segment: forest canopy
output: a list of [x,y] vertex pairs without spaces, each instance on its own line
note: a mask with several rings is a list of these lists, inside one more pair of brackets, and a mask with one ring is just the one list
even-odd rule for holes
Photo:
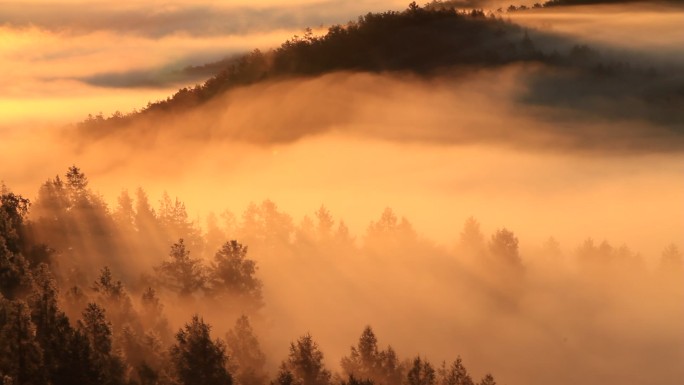
[[[356,269],[384,269],[373,260],[391,255],[395,263],[421,263],[418,274],[429,274],[458,292],[465,290],[481,304],[490,303],[479,311],[489,313],[520,311],[546,268],[562,273],[561,250],[552,238],[543,246],[544,264],[521,257],[516,234],[503,227],[486,239],[477,221],[471,217],[466,221],[455,248],[448,252],[423,241],[405,218],[399,219],[389,207],[370,225],[361,245],[353,240],[343,222],[335,220],[323,206],[298,226],[270,200],[248,208],[238,223],[229,213],[223,226],[212,216],[205,229],[189,219],[183,203],[163,195],[158,211],[152,208],[144,190],[138,189],[135,200],[124,190],[113,210],[90,188],[88,176],[74,165],[65,174],[46,181],[33,203],[3,187],[0,215],[0,272],[2,279],[0,302],[0,371],[3,384],[71,384],[78,382],[89,384],[287,384],[320,385],[335,384],[495,384],[493,376],[483,373],[479,382],[470,375],[457,351],[452,352],[454,362],[432,363],[426,357],[400,358],[392,347],[380,348],[374,330],[368,325],[348,356],[341,358],[340,371],[335,371],[310,333],[290,343],[289,353],[274,372],[267,372],[267,357],[251,322],[263,318],[270,299],[261,291],[265,283],[259,275],[259,265],[276,261],[283,268],[300,264],[304,275],[309,264],[324,265],[343,258]],[[638,280],[634,293],[675,282],[684,270],[681,251],[673,244],[664,249],[659,268],[651,272],[643,269],[641,257],[624,246],[618,248],[588,239],[575,251],[578,272],[562,274],[565,280],[577,281],[599,290],[591,295],[611,299],[620,280]],[[237,319],[224,338],[216,337],[215,329],[199,314],[190,314],[176,332],[167,314],[168,305],[181,302],[188,308],[221,311],[221,320]],[[146,268],[129,255],[157,255]],[[441,277],[445,269],[459,278]],[[248,244],[229,239],[236,235]]]
[[[684,58],[677,29],[684,13],[669,5],[623,4],[588,6],[585,2],[553,1],[482,11],[481,6],[502,6],[500,1],[435,1],[398,10],[368,12],[348,23],[308,28],[281,44],[297,20],[329,20],[374,2],[298,2],[282,6],[186,1],[152,7],[135,1],[90,5],[66,0],[49,6],[36,0],[9,5],[0,32],[12,37],[0,49],[9,98],[0,98],[0,110],[10,116],[30,116],[19,124],[0,122],[0,187],[0,385],[122,384],[131,385],[604,385],[677,384],[684,375],[684,256],[680,239],[684,162]],[[63,127],[42,108],[69,109],[72,118],[100,104],[112,111],[146,101],[149,95],[163,98],[139,110],[91,115],[83,122]],[[261,20],[225,26],[224,16],[247,15]],[[39,79],[19,70],[24,64],[41,73]],[[192,86],[182,82],[206,77],[206,82]],[[278,20],[302,10],[302,18]],[[166,68],[183,72],[165,79]]]
[[[524,66],[531,69],[519,75],[522,87],[514,99],[521,109],[551,109],[549,120],[565,120],[567,115],[587,111],[580,115],[587,118],[633,120],[654,123],[665,137],[663,145],[681,148],[684,138],[680,123],[684,116],[680,104],[684,99],[681,67],[652,63],[632,63],[632,57],[602,51],[583,42],[546,31],[526,28],[504,17],[502,13],[476,9],[459,11],[453,3],[435,1],[422,7],[414,3],[405,10],[366,14],[344,25],[333,25],[321,36],[308,27],[300,37],[296,35],[277,48],[264,52],[256,51],[208,66],[220,71],[202,84],[182,88],[166,99],[148,103],[144,108],[128,113],[117,112],[108,117],[99,114],[91,115],[77,126],[76,136],[84,145],[98,139],[121,134],[127,137],[154,135],[188,114],[193,121],[182,131],[185,136],[227,135],[231,139],[254,142],[294,140],[310,133],[316,133],[326,127],[279,127],[273,134],[270,128],[238,127],[242,119],[238,112],[227,112],[231,106],[250,101],[224,99],[229,91],[249,90],[252,85],[280,85],[289,90],[292,79],[316,79],[332,74],[351,74],[411,75],[424,79],[462,83],[471,75],[490,69]],[[593,135],[590,130],[575,129],[547,133],[564,137],[559,143],[584,143],[595,140],[585,137]],[[619,135],[641,141],[650,135],[624,129]],[[228,114],[225,118],[197,122],[193,114],[217,116]],[[642,144],[629,146],[645,149],[650,146]],[[218,112],[211,108],[218,104],[222,105]],[[527,9],[511,6],[510,11]],[[622,107],[627,103],[633,105],[629,110]]]

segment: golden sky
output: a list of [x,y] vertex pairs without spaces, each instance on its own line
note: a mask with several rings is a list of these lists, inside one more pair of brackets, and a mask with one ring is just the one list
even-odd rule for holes
[[[41,183],[76,164],[89,176],[90,184],[113,207],[122,189],[145,188],[154,207],[164,192],[185,202],[191,218],[204,225],[207,213],[228,210],[239,216],[250,203],[271,199],[298,224],[324,204],[337,220],[343,220],[359,240],[387,206],[408,219],[420,236],[446,249],[453,249],[465,219],[474,215],[481,223],[486,238],[504,226],[518,235],[523,262],[530,263],[548,237],[554,236],[567,257],[587,238],[628,246],[642,256],[648,269],[654,270],[663,249],[673,242],[681,248],[684,225],[684,157],[666,129],[646,119],[595,118],[563,106],[530,106],[518,101],[529,85],[525,80],[548,69],[536,64],[519,64],[470,72],[465,77],[437,76],[428,79],[405,74],[331,73],[312,78],[269,82],[234,89],[199,108],[147,125],[143,122],[99,140],[84,139],[63,128],[93,114],[131,111],[204,79],[176,79],[172,75],[186,66],[199,65],[258,48],[266,51],[307,28],[345,22],[369,11],[402,10],[409,0],[165,1],[0,0],[0,182],[33,200]],[[287,342],[306,329],[320,335],[332,368],[349,347],[351,331],[366,322],[379,322],[383,343],[398,343],[399,352],[427,354],[433,360],[463,350],[479,373],[491,369],[510,384],[547,383],[568,373],[602,384],[597,369],[621,379],[644,374],[643,367],[663,367],[656,345],[645,342],[628,346],[646,346],[655,351],[602,348],[603,340],[592,335],[576,346],[559,346],[559,337],[586,323],[583,309],[568,311],[564,298],[592,297],[591,288],[568,286],[559,296],[549,295],[549,287],[563,287],[564,281],[538,283],[534,305],[509,318],[478,319],[471,314],[490,314],[473,300],[464,303],[446,287],[434,289],[432,276],[416,280],[414,265],[378,260],[383,275],[363,276],[368,261],[350,265],[342,257],[332,265],[346,285],[379,286],[381,295],[345,296],[338,287],[321,290],[326,276],[283,274],[281,262],[259,264],[273,293],[277,323],[273,337],[264,339],[266,346],[279,346],[275,360],[286,354]],[[684,12],[641,6],[632,7],[578,8],[509,15],[531,29],[539,28],[634,59],[636,63],[684,64]],[[681,338],[682,307],[672,301],[672,317],[661,316],[658,299],[635,299],[627,293],[616,305],[628,310],[605,309],[606,318],[587,329],[614,332],[614,342],[648,337],[655,329],[647,317],[658,318],[666,337]],[[396,309],[417,310],[414,322],[397,322]],[[459,336],[458,322],[474,324],[470,329],[488,332]],[[329,320],[338,305],[347,310],[341,320]],[[572,360],[579,356],[588,361],[579,371]],[[311,296],[328,311],[312,309]],[[631,356],[650,361],[647,365],[635,365]],[[171,311],[187,313],[185,308],[170,305]],[[332,293],[343,299],[339,304],[327,296]],[[620,287],[633,287],[633,282],[618,282]],[[293,131],[292,140],[277,140]],[[554,311],[572,317],[555,318]],[[624,321],[624,315],[642,322]],[[453,343],[456,334],[464,346]],[[550,282],[558,276],[542,276]]]
[[[143,107],[149,102],[164,98],[180,87],[202,81],[196,79],[166,84],[162,82],[152,87],[145,83],[132,87],[128,84],[116,86],[115,81],[103,84],[102,79],[162,79],[187,65],[199,65],[257,48],[266,49],[277,46],[306,27],[316,27],[345,22],[369,11],[398,10],[405,8],[404,1],[390,0],[337,1],[311,0],[287,1],[122,1],[29,0],[25,1],[0,1],[0,85],[0,127],[20,121],[62,123],[79,121],[89,114],[101,112],[107,115],[119,110],[124,112]],[[633,48],[660,52],[661,56],[684,61],[680,48],[684,41],[679,26],[684,25],[684,12],[666,12],[654,7],[637,11],[612,8],[600,15],[586,8],[575,9],[571,12],[535,12],[513,15],[514,19],[532,27],[548,28],[556,32],[580,37],[590,42],[605,44],[619,48]],[[495,7],[501,3],[484,2],[485,6]]]
[[301,34],[305,27],[346,22],[367,11],[400,8],[398,2],[386,1],[323,2],[306,0],[285,2],[203,1],[38,1],[1,1],[0,28],[0,127],[24,121],[62,123],[82,120],[88,114],[101,112],[108,115],[118,110],[126,112],[170,95],[181,86],[192,85],[202,79],[150,87],[143,85],[132,87],[104,87],[92,81],[92,77],[114,75],[125,76],[132,73],[139,77],[162,78],[175,70],[191,65],[200,65],[252,50],[276,47],[295,34]]
[[[50,1],[0,2],[0,131],[4,137],[2,161],[7,165],[33,144],[43,141],[49,146],[55,141],[42,133],[84,119],[88,114],[126,112],[171,95],[183,83],[135,84],[136,78],[161,78],[187,65],[198,65],[246,51],[274,47],[306,27],[342,23],[370,10],[403,9],[403,0],[259,2],[233,1],[123,1],[114,2]],[[382,206],[393,205],[418,221],[424,231],[445,242],[456,232],[434,221],[434,213],[456,195],[461,198],[453,206],[453,227],[469,215],[483,215],[493,223],[526,222],[519,225],[526,228],[536,220],[546,226],[554,224],[554,216],[600,212],[602,220],[561,222],[574,241],[597,232],[621,241],[632,240],[641,227],[638,222],[626,222],[616,216],[623,204],[609,198],[616,193],[631,203],[648,198],[643,186],[657,185],[671,193],[682,187],[675,177],[681,168],[662,168],[672,162],[671,158],[649,158],[644,169],[640,165],[643,159],[627,162],[619,157],[581,164],[591,175],[599,175],[608,166],[611,183],[637,172],[625,190],[597,178],[594,183],[581,186],[582,174],[562,165],[578,158],[561,156],[549,162],[557,166],[541,172],[534,164],[549,161],[548,155],[508,154],[519,162],[520,175],[497,169],[498,148],[477,151],[463,150],[455,154],[422,143],[404,165],[413,168],[413,184],[427,188],[401,189],[399,168],[379,177],[395,160],[369,174],[350,175],[352,186],[333,189],[369,198],[366,214],[349,219],[360,229]],[[435,91],[433,84],[357,78],[342,84],[323,79],[324,88],[334,83],[338,94],[362,101],[353,106],[358,115],[340,128],[392,140],[416,134],[411,124],[425,117],[434,128],[434,138],[439,138],[444,124],[459,124],[461,135],[467,136],[469,126],[481,127],[491,135],[508,135],[505,124],[545,128],[533,119],[536,111],[521,117],[506,100],[522,87],[512,73],[500,77],[476,76],[469,92]],[[0,170],[9,184],[30,190],[48,176],[62,172],[66,164],[81,163],[99,179],[102,190],[112,199],[121,188],[145,183],[156,195],[166,189],[195,204],[196,212],[228,208],[217,192],[212,200],[195,199],[202,188],[221,192],[221,186],[213,184],[217,170],[212,164],[199,164],[202,181],[176,182],[189,170],[179,169],[169,179],[155,167],[154,178],[137,170],[155,156],[166,157],[168,149],[155,150],[143,158],[122,149],[131,168],[111,169],[125,160],[95,150],[72,154],[63,149],[64,161],[45,158],[41,149],[21,167]],[[677,26],[684,25],[683,12],[609,8],[599,15],[583,7],[569,11],[535,12],[511,16],[532,28],[544,28],[613,49],[668,55],[684,42]],[[279,198],[283,205],[302,215],[324,202],[346,212],[345,194],[330,194],[332,183],[310,185],[300,178],[301,187],[291,191],[278,176],[293,170],[312,179],[321,169],[306,167],[305,155],[320,148],[336,148],[331,142],[305,142],[276,151],[267,147],[264,160],[260,149],[245,156],[258,164],[261,174],[233,185],[235,206],[246,205],[250,199]],[[663,206],[642,206],[641,215],[666,227],[656,241],[642,241],[653,252],[675,235],[682,218]],[[249,96],[255,100],[231,111],[256,111],[241,118],[246,122],[278,100]],[[468,158],[476,159],[474,169],[432,174],[432,164],[469,163]],[[289,104],[312,103],[300,91],[318,92],[319,83],[298,85]],[[526,221],[521,219],[530,203],[548,196],[547,207]],[[380,89],[396,90],[395,96],[353,93],[349,90],[374,90],[364,82],[381,82]],[[440,114],[440,106],[463,105],[467,105],[457,120]],[[499,183],[509,183],[510,196],[515,196],[515,206],[498,196]],[[402,150],[368,144],[391,159],[401,156]],[[404,107],[415,103],[398,95],[424,95],[422,104],[413,111]],[[356,185],[378,180],[377,194],[366,194]],[[334,157],[327,166],[342,173],[345,162]],[[393,113],[379,119],[369,106],[377,106]],[[568,176],[579,185],[547,184]],[[553,211],[566,197],[574,202],[561,212]],[[503,107],[498,116],[489,110],[492,103]],[[224,149],[221,145],[205,150],[219,155]],[[656,176],[647,172],[651,166],[665,172]],[[250,173],[235,166],[244,179]],[[299,117],[284,115],[295,125]],[[592,196],[597,199],[587,206],[581,206]],[[607,222],[616,225],[601,233]],[[434,210],[421,210],[429,202]],[[316,202],[311,208],[301,202]],[[121,78],[130,82],[117,85]],[[489,77],[496,82],[480,81]],[[491,199],[479,199],[491,193]],[[496,182],[482,176],[481,171]]]

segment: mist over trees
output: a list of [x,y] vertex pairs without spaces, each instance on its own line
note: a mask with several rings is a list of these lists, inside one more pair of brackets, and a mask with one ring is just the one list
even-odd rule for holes
[[[46,179],[29,200],[3,185],[0,192],[0,385],[68,384],[147,385],[492,385],[538,378],[538,383],[669,383],[682,377],[684,301],[684,259],[679,238],[663,246],[662,256],[643,255],[625,245],[589,236],[574,246],[559,243],[550,229],[538,229],[546,239],[537,246],[517,229],[500,222],[486,228],[473,215],[448,230],[453,237],[448,245],[433,243],[395,208],[380,208],[363,232],[353,233],[343,219],[315,201],[304,218],[294,218],[273,201],[252,202],[241,212],[223,211],[199,216],[171,191],[152,197],[143,186],[123,186],[115,202],[106,201],[83,170],[73,164],[62,174]],[[669,149],[681,150],[684,90],[680,68],[633,64],[622,57],[565,37],[525,28],[506,19],[503,11],[457,10],[458,1],[433,1],[423,6],[412,2],[405,11],[369,13],[345,25],[332,25],[323,36],[310,29],[267,52],[258,51],[194,70],[219,72],[201,85],[184,89],[135,113],[91,116],[78,126],[74,141],[99,139],[129,129],[141,143],[154,137],[182,114],[217,100],[231,90],[260,83],[312,78],[332,72],[403,74],[418,78],[461,81],[474,71],[517,65],[527,68],[515,106],[559,107],[541,118],[561,124],[567,113],[587,112],[577,119],[644,119],[667,132]],[[267,132],[231,132],[235,141],[293,141],[317,131],[317,127],[286,127]],[[552,1],[528,7],[510,5],[509,12],[612,1]],[[589,137],[611,145],[625,138],[594,130]],[[206,140],[215,138],[199,123],[186,128]],[[585,142],[588,137],[563,131],[563,141]],[[636,137],[649,138],[657,133],[637,131]],[[230,191],[225,192],[227,206],[231,204]]]
[[[406,10],[369,13],[344,25],[332,25],[325,34],[317,35],[308,27],[301,36],[295,36],[277,48],[264,52],[257,50],[215,66],[223,69],[202,84],[181,89],[167,99],[151,102],[140,110],[125,114],[118,111],[107,118],[101,114],[91,115],[76,127],[77,136],[84,144],[117,133],[134,131],[136,136],[163,132],[165,127],[184,113],[190,112],[219,99],[229,91],[261,83],[283,82],[289,79],[315,78],[326,74],[343,72],[385,74],[409,74],[424,79],[445,77],[457,81],[479,70],[517,65],[532,68],[518,80],[524,85],[515,101],[522,107],[553,107],[546,118],[551,122],[567,119],[602,119],[643,120],[657,125],[671,139],[666,142],[675,149],[682,148],[681,123],[684,116],[680,107],[683,98],[680,87],[683,83],[681,66],[647,60],[637,60],[639,53],[616,52],[548,31],[526,28],[504,17],[507,13],[477,9],[458,10],[458,2],[434,1],[421,7],[414,2]],[[291,141],[321,130],[309,127],[269,132],[230,131],[230,119],[199,124],[183,130],[186,136],[215,135],[217,131],[235,140],[258,142],[268,141],[281,142]],[[561,143],[586,143],[587,131],[579,129],[560,131]],[[531,8],[549,9],[566,3],[548,2]],[[525,11],[528,7],[511,5],[507,11]],[[625,129],[624,135],[648,138]],[[625,102],[633,106],[625,110]],[[173,209],[171,200],[167,209]]]
[[[627,248],[587,239],[573,254],[577,269],[568,271],[556,240],[550,239],[543,247],[545,258],[529,259],[520,253],[518,236],[502,227],[487,240],[475,218],[467,218],[461,232],[454,231],[455,247],[448,251],[431,244],[417,235],[406,218],[400,219],[389,207],[371,224],[361,242],[355,241],[342,221],[335,219],[323,205],[297,225],[270,200],[247,208],[239,222],[227,212],[221,225],[214,215],[211,226],[204,229],[188,218],[185,206],[176,199],[171,221],[168,216],[168,193],[161,197],[159,211],[153,209],[145,192],[140,188],[135,198],[120,198],[115,212],[88,186],[88,177],[74,165],[65,174],[48,180],[40,189],[35,204],[3,187],[0,216],[0,383],[6,384],[293,384],[306,385],[361,384],[453,385],[496,384],[495,378],[485,372],[478,381],[466,367],[456,346],[450,362],[433,363],[426,356],[400,357],[390,344],[382,348],[373,328],[365,326],[357,342],[337,365],[325,360],[324,350],[309,332],[291,342],[288,354],[273,371],[266,361],[277,362],[278,357],[268,357],[251,322],[262,317],[270,301],[262,289],[267,284],[259,275],[260,261],[279,260],[282,266],[300,265],[299,272],[288,267],[289,274],[309,275],[314,267],[328,279],[340,279],[325,272],[334,259],[345,259],[355,269],[394,270],[383,263],[390,254],[395,264],[416,264],[413,273],[443,282],[455,293],[469,293],[467,303],[480,303],[486,316],[513,314],[524,307],[548,273],[592,288],[592,297],[617,302],[618,289],[624,280],[642,282],[629,290],[637,296],[663,285],[676,285],[684,271],[682,253],[675,244],[665,246],[660,264],[653,270],[644,269],[641,256]],[[222,339],[200,314],[187,314],[183,326],[170,322],[166,315],[168,305],[200,303],[223,308],[226,334]],[[219,234],[227,240],[213,253],[205,248]],[[182,237],[169,245],[144,240],[166,240],[169,233]],[[176,220],[186,226],[187,235],[167,225]],[[151,261],[132,263],[137,255],[157,255]],[[562,282],[551,287],[561,295],[566,289]],[[184,235],[194,238],[194,250],[185,243]],[[230,238],[231,234],[250,241],[250,246]],[[578,298],[578,305],[591,300]]]
[[[229,89],[271,79],[279,79],[296,76],[311,76],[333,71],[413,71],[426,74],[445,66],[456,65],[479,65],[494,66],[521,60],[539,60],[544,58],[543,54],[523,44],[522,27],[478,10],[462,12],[451,6],[421,8],[415,2],[403,12],[391,11],[380,13],[369,13],[344,25],[332,25],[324,36],[315,36],[309,27],[302,36],[296,36],[285,42],[278,48],[268,52],[254,51],[236,59],[228,66],[204,83],[193,88],[183,88],[166,100],[148,104],[139,114],[145,115],[160,111],[180,111],[206,102]],[[134,118],[136,114],[127,115],[116,114],[107,119],[101,116],[91,116],[83,124],[84,132],[96,135],[106,134],[106,129]]]

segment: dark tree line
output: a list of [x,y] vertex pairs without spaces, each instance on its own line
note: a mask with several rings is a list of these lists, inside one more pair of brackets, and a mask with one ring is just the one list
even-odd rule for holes
[[552,61],[557,57],[545,55],[524,39],[522,28],[491,13],[487,16],[482,10],[460,11],[449,3],[434,3],[421,7],[414,2],[403,12],[391,11],[366,14],[344,25],[332,25],[324,36],[314,36],[311,29],[307,28],[303,36],[295,36],[276,49],[266,52],[257,50],[233,60],[217,74],[201,85],[182,89],[165,100],[150,103],[141,111],[126,115],[118,112],[107,119],[101,115],[90,116],[80,125],[84,133],[91,135],[105,135],[109,129],[130,123],[139,117],[163,111],[177,112],[204,103],[229,89],[270,79],[298,76],[310,76],[332,71],[408,71],[425,74],[451,66],[494,66],[519,61]]
[[[394,263],[412,263],[416,274],[425,266],[436,265],[429,272],[432,278],[447,270],[450,278],[468,279],[449,266],[454,257],[443,254],[419,237],[408,221],[387,208],[377,221],[371,222],[361,245],[356,244],[342,221],[336,223],[329,211],[321,206],[311,219],[307,217],[298,226],[272,202],[250,205],[239,222],[227,212],[223,217],[226,229],[255,245],[249,249],[239,241],[218,242],[225,234],[213,220],[214,228],[202,233],[187,217],[183,203],[163,197],[160,207],[166,218],[154,211],[142,189],[134,202],[123,193],[117,209],[111,213],[104,201],[87,187],[87,177],[75,166],[68,169],[64,181],[59,176],[43,184],[35,205],[3,187],[0,196],[0,384],[229,384],[256,385],[275,384],[324,385],[332,384],[489,385],[496,383],[489,375],[476,382],[458,357],[451,363],[433,364],[421,356],[401,360],[391,346],[381,349],[372,329],[368,326],[340,364],[342,373],[335,373],[325,366],[322,350],[309,333],[293,342],[277,373],[271,376],[265,371],[266,358],[250,322],[265,302],[256,261],[250,258],[251,252],[264,258],[305,258],[298,255],[317,255],[300,264],[302,277],[312,268],[326,269],[325,258],[349,258],[356,254],[363,255],[362,263],[370,265],[379,254],[390,253]],[[467,219],[454,252],[462,258],[468,257],[488,273],[490,290],[483,294],[505,303],[513,303],[524,294],[529,269],[535,267],[521,256],[517,235],[505,228],[499,229],[487,240],[474,217]],[[574,253],[584,285],[597,285],[596,296],[611,288],[606,276],[639,280],[644,274],[640,256],[624,246],[618,247],[588,239]],[[243,314],[222,340],[211,336],[212,327],[197,314],[174,334],[159,293],[178,300],[196,298],[230,304]],[[180,223],[202,249],[219,245],[210,263],[194,256],[182,237],[163,248],[165,252],[141,280],[121,273],[125,258],[138,259],[136,244],[143,238],[165,238],[164,223]],[[682,252],[673,244],[663,251],[658,279],[676,281],[682,274]],[[544,253],[554,260],[562,256],[557,241],[550,239],[544,246]],[[94,276],[76,267],[87,260],[98,267]],[[98,242],[119,246],[113,250],[94,246]],[[145,252],[164,253],[150,246]]]
[[[515,63],[543,64],[543,68],[561,71],[536,71],[534,76],[522,78],[528,85],[527,90],[519,99],[519,103],[559,107],[560,112],[566,111],[568,106],[585,114],[587,110],[611,118],[639,118],[670,128],[679,135],[684,114],[680,106],[683,100],[681,68],[614,53],[600,52],[581,41],[539,30],[530,30],[503,18],[504,10],[489,12],[477,9],[465,11],[457,9],[458,1],[433,1],[422,7],[413,2],[406,10],[369,13],[343,25],[332,25],[324,36],[315,36],[311,29],[284,42],[280,47],[264,52],[258,50],[209,67],[222,69],[202,84],[181,89],[164,100],[149,103],[141,110],[126,114],[118,112],[109,117],[91,115],[77,126],[80,136],[87,140],[136,127],[137,131],[158,132],[181,113],[216,99],[228,90],[265,81],[318,76],[333,71],[355,71],[379,73],[410,73],[425,77],[450,73],[455,75],[470,73],[470,69],[495,68]],[[531,7],[510,5],[507,12],[584,3],[583,1],[557,1],[536,4]],[[224,123],[208,123],[187,134],[197,134]],[[629,101],[634,98],[640,102],[638,108],[624,109],[623,98]],[[284,131],[278,135],[279,141],[291,138],[293,133]],[[259,140],[262,135],[248,135],[248,140]],[[597,98],[607,103],[594,103]]]
[[[224,340],[211,337],[211,327],[197,314],[172,336],[160,299],[152,286],[143,290],[139,306],[135,306],[125,285],[108,266],[103,267],[89,286],[72,286],[62,295],[56,277],[65,273],[57,268],[66,259],[82,260],[80,253],[101,254],[105,259],[111,257],[111,250],[88,249],[79,237],[101,239],[109,234],[122,234],[116,224],[135,227],[135,218],[147,211],[150,218],[156,218],[143,202],[135,213],[123,214],[123,210],[134,206],[128,198],[119,199],[120,210],[111,215],[101,199],[87,188],[87,178],[77,167],[70,167],[66,175],[66,184],[58,177],[47,182],[41,190],[38,202],[42,213],[34,223],[26,220],[30,205],[28,200],[3,189],[0,221],[0,385],[47,384],[223,384],[266,385],[270,379],[265,370],[265,357],[247,316],[241,316]],[[192,258],[181,238],[171,246],[169,258],[156,267],[153,282],[181,297],[194,295],[201,290],[206,297],[229,295],[252,303],[257,309],[262,301],[260,280],[255,277],[256,263],[247,257],[247,247],[235,241],[226,242],[217,252],[211,265],[205,267],[202,261]],[[367,327],[358,345],[342,363],[348,382],[341,380],[324,366],[322,350],[308,333],[290,345],[290,351],[271,384],[326,385],[336,383],[392,384],[397,383],[418,384],[390,347],[385,351],[378,351],[373,331]],[[23,252],[35,250],[33,243],[42,237],[52,238],[56,233],[63,237],[61,247],[67,247],[69,254],[39,244],[48,254],[42,259],[26,258]],[[318,210],[319,228],[308,235],[332,241],[332,220],[325,208]],[[86,232],[81,220],[108,224],[103,232]],[[376,230],[393,228],[393,220],[387,220]],[[62,306],[71,307],[72,317],[67,315]],[[98,211],[102,217],[93,219],[93,213]],[[62,283],[74,283],[64,277]]]
[[[538,9],[562,6],[596,5],[605,4],[626,4],[644,2],[641,0],[551,0],[547,1],[534,3],[532,6],[522,5],[511,5],[506,8],[507,13],[508,12],[524,11],[532,9]],[[678,0],[663,0],[662,2],[678,3]],[[503,8],[499,8],[497,12],[503,12]]]

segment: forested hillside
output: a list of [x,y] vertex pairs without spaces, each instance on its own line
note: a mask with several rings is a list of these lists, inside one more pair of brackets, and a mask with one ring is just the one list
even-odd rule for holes
[[[345,24],[308,29],[281,44],[293,31],[291,17],[304,9],[307,20],[346,20],[360,5],[348,2],[240,5],[184,0],[152,7],[134,0],[87,5],[66,0],[50,8],[38,0],[28,1],[31,13],[14,3],[11,17],[0,17],[0,35],[10,30],[9,44],[0,44],[6,71],[10,97],[0,96],[0,112],[26,120],[0,120],[0,385],[678,385],[684,374],[684,256],[682,249],[684,166],[684,57],[678,49],[682,36],[671,30],[684,16],[672,6],[581,0],[504,6],[498,1],[433,1],[399,11],[369,12]],[[44,109],[68,109],[79,118],[92,105],[112,111],[145,102],[150,94],[161,98],[133,111],[91,115],[81,123],[40,122]],[[209,78],[201,84],[182,88],[162,70],[188,64],[185,56],[198,55],[177,79]],[[254,19],[225,28],[216,14]],[[198,65],[203,57],[222,58],[224,44],[233,44],[230,58]],[[648,38],[622,28],[650,25]],[[276,36],[275,48],[249,51]],[[147,82],[147,75],[158,75],[159,83]]]
[[[127,131],[157,132],[187,112],[197,111],[199,107],[219,100],[228,91],[256,84],[270,84],[292,79],[313,78],[327,74],[343,72],[351,73],[410,74],[429,79],[441,76],[464,79],[478,71],[516,65],[526,65],[535,70],[518,80],[526,85],[517,100],[522,106],[549,107],[573,113],[590,110],[592,116],[610,119],[642,119],[662,126],[673,135],[673,143],[682,143],[680,122],[684,117],[680,104],[684,99],[681,67],[654,63],[632,63],[631,57],[603,52],[580,41],[546,31],[526,29],[508,19],[505,12],[475,10],[463,11],[456,8],[457,2],[434,1],[422,7],[413,2],[406,10],[367,14],[344,25],[332,25],[324,35],[316,35],[308,27],[302,36],[296,36],[275,49],[264,52],[257,50],[239,57],[205,66],[221,71],[200,85],[180,89],[167,99],[151,102],[144,108],[128,113],[117,112],[107,118],[101,114],[91,115],[78,126],[78,135],[87,138],[96,138]],[[186,129],[188,135],[207,135],[205,131],[225,130],[228,125],[209,118],[210,124],[196,124]],[[243,140],[263,136],[259,131],[228,135]],[[278,137],[297,138],[296,129],[290,128],[291,132],[278,133]],[[536,8],[544,8],[562,4],[548,2]],[[522,11],[529,8],[511,6],[508,11]],[[624,110],[624,102],[633,104],[632,108]],[[203,71],[201,66],[186,71]],[[219,113],[200,111],[202,115]]]
[[[590,285],[593,298],[614,301],[621,281],[631,281],[635,296],[676,282],[683,269],[681,252],[673,245],[664,250],[660,266],[653,272],[643,268],[640,256],[624,247],[617,248],[588,239],[576,252],[577,273],[564,272],[559,244],[551,238],[544,246],[541,260],[525,260],[519,253],[517,236],[503,227],[486,240],[476,219],[468,218],[454,250],[442,250],[421,239],[408,221],[385,209],[378,221],[371,223],[361,243],[356,242],[342,221],[336,221],[324,207],[297,225],[271,201],[251,205],[239,219],[229,213],[209,217],[206,228],[189,219],[183,202],[164,195],[155,210],[142,188],[132,198],[125,190],[112,210],[89,186],[87,177],[78,167],[70,167],[66,175],[45,181],[33,203],[3,187],[0,217],[0,274],[2,283],[0,301],[0,371],[2,384],[268,384],[405,384],[409,385],[496,384],[489,373],[479,380],[468,373],[456,347],[452,353],[454,362],[434,363],[422,356],[400,357],[390,345],[384,350],[369,326],[336,371],[336,364],[324,361],[323,350],[309,333],[293,341],[277,372],[267,372],[267,357],[250,322],[261,319],[270,305],[258,267],[276,262],[281,269],[300,277],[311,274],[313,265],[322,279],[338,281],[335,259],[351,265],[350,271],[370,271],[379,276],[398,268],[385,265],[388,257],[398,266],[413,266],[413,274],[425,275],[444,284],[465,303],[478,304],[482,317],[521,311],[528,299],[535,297],[541,274],[549,268],[564,281]],[[201,315],[187,313],[182,328],[165,316],[171,307],[175,316],[186,309],[200,308],[220,313],[226,335],[217,335]],[[590,300],[581,296],[565,304],[573,308]],[[290,287],[274,287],[269,292],[294,289]],[[396,309],[396,316],[402,317],[404,310]]]

